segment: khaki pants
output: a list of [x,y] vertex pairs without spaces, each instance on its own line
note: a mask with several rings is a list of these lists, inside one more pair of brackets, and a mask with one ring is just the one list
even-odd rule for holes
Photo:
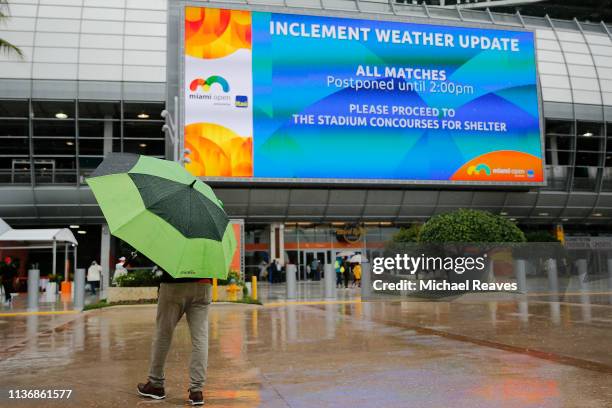
[[205,381],[206,377],[208,354],[208,307],[212,298],[212,289],[210,284],[194,283],[162,283],[159,292],[156,323],[156,330],[152,347],[149,380],[154,386],[163,387],[165,378],[164,373],[164,367],[176,325],[183,315],[186,314],[191,335],[192,349],[190,364],[190,379],[189,390],[194,391],[200,391]]

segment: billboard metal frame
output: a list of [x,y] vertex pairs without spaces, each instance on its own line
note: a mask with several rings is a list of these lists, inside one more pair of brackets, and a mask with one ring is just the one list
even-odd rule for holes
[[[397,13],[397,7],[389,0],[390,14],[361,11],[360,0],[355,0],[357,10],[328,9],[324,7],[322,0],[319,8],[290,7],[285,0],[282,7],[262,4],[249,4],[249,0],[242,2],[227,2],[182,0],[176,3],[169,1],[169,7],[178,7],[178,28],[173,23],[171,9],[168,13],[168,39],[172,39],[171,30],[178,34],[179,46],[173,49],[178,50],[178,60],[174,60],[170,54],[171,46],[167,47],[168,58],[167,77],[171,67],[176,66],[178,70],[178,106],[173,107],[178,110],[178,123],[177,130],[178,138],[181,142],[181,154],[183,149],[185,122],[184,112],[185,100],[184,92],[185,82],[184,74],[185,70],[184,61],[185,46],[184,42],[185,30],[185,7],[195,7],[277,13],[329,17],[422,24],[495,30],[502,30],[533,33],[534,42],[534,53],[536,76],[536,89],[538,101],[538,115],[543,166],[543,182],[452,181],[446,180],[369,179],[321,178],[279,178],[199,176],[201,180],[213,185],[218,183],[222,184],[240,186],[261,184],[296,185],[361,186],[382,187],[386,186],[459,187],[493,188],[497,187],[510,188],[538,188],[547,186],[548,173],[545,161],[545,151],[543,105],[540,77],[537,65],[537,31],[527,28],[521,18],[522,26],[506,25],[496,22],[488,9],[487,11],[491,19],[491,24],[485,24],[463,20],[448,20],[431,17],[427,6],[422,4],[427,17],[419,17]],[[176,94],[171,92],[171,82],[167,81],[168,87],[167,100],[174,100]],[[496,28],[491,25],[503,27]],[[383,4],[377,2],[370,3]]]

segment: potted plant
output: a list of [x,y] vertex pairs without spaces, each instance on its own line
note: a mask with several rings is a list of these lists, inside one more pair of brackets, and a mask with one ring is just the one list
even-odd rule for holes
[[147,269],[131,270],[125,275],[119,277],[115,280],[116,286],[112,286],[108,288],[107,301],[113,303],[129,301],[129,302],[148,301],[157,299],[158,288],[162,277]]
[[58,282],[61,282],[62,277],[60,275],[54,274],[49,274],[48,277],[48,282],[46,283],[45,292],[48,294],[57,294],[58,290]]

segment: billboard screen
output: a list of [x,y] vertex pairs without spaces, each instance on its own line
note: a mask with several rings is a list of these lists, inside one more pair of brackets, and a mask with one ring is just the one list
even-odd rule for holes
[[183,85],[185,146],[190,149],[188,169],[196,176],[235,178],[290,179],[396,180],[429,183],[542,184],[544,180],[534,42],[533,32],[436,25],[197,7],[186,7],[184,26],[184,76]]

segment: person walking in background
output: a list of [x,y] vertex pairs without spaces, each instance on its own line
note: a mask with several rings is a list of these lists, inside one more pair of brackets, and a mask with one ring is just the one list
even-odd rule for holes
[[269,281],[271,284],[274,283],[275,275],[274,277],[276,268],[275,266],[274,259],[268,266],[267,271],[268,269],[268,277]]
[[115,267],[115,271],[113,277],[113,283],[116,284],[119,277],[127,275],[128,272],[126,268],[126,258],[123,256],[119,258],[119,262],[117,263]]
[[361,272],[362,274],[361,264],[357,263],[353,268],[353,284],[358,287],[361,287]]
[[274,262],[275,271],[274,269],[275,277],[275,282],[278,283],[282,282],[282,271],[283,273],[282,267],[279,260],[277,258]]
[[342,264],[344,270],[343,273],[344,287],[347,288],[349,283],[351,272],[350,265],[348,261],[348,257],[345,257]]
[[206,278],[184,278],[176,279],[171,277],[167,272],[163,271],[162,280],[159,290],[155,333],[152,346],[150,366],[148,381],[137,385],[138,393],[142,396],[158,400],[166,397],[164,386],[165,378],[164,368],[175,328],[181,317],[185,314],[191,335],[192,349],[189,368],[190,380],[188,392],[190,405],[204,405],[202,389],[206,378],[208,358],[208,311],[212,298],[212,279]]
[[11,257],[5,257],[4,262],[0,266],[0,276],[2,279],[2,284],[5,298],[4,303],[5,305],[9,305],[12,299],[11,294],[13,291],[13,283],[14,279],[17,274],[17,268]]
[[257,278],[258,280],[265,279],[267,275],[266,271],[267,267],[267,263],[266,262],[262,260],[258,268],[258,273]]
[[91,286],[92,294],[95,295],[96,293],[96,289],[99,288],[100,284],[102,271],[102,267],[94,260],[91,264],[87,271],[87,280]]
[[337,257],[335,261],[335,265],[336,279],[336,286],[337,288],[342,286],[342,273],[343,271],[342,258]]

